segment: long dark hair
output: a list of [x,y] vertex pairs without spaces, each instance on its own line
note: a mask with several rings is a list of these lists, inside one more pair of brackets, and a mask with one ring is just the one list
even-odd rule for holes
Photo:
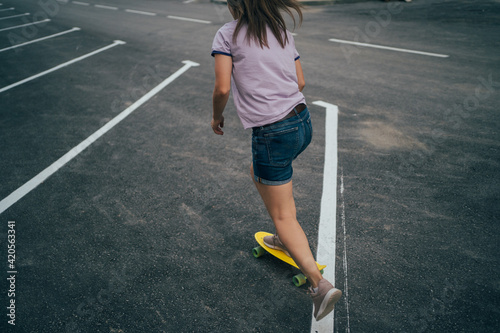
[[242,26],[247,25],[246,39],[257,41],[262,49],[264,46],[269,47],[267,39],[266,26],[268,26],[283,49],[288,42],[288,38],[286,32],[286,25],[282,15],[281,10],[289,14],[293,20],[295,29],[296,23],[295,18],[291,10],[292,9],[298,13],[299,19],[299,27],[302,22],[303,18],[301,9],[302,5],[296,0],[227,0],[228,4],[232,13],[238,21],[233,36],[233,42],[234,42]]

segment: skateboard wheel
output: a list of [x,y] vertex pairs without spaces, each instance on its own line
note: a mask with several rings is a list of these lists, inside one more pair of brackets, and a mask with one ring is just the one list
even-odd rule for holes
[[306,283],[306,277],[302,274],[298,274],[293,277],[293,282],[296,287],[300,287],[302,285]]
[[258,258],[264,254],[266,252],[265,249],[260,246],[253,248],[252,252],[254,257],[257,258]]

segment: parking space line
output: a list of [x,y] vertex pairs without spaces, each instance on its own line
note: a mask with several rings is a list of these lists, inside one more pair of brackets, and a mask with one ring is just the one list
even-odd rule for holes
[[87,58],[96,54],[102,52],[115,46],[125,44],[125,42],[117,40],[111,44],[105,47],[101,48],[97,50],[64,63],[45,71],[27,78],[25,79],[10,85],[0,89],[0,93],[1,93],[15,87],[45,75],[67,66]]
[[[192,22],[205,24],[209,24],[213,23],[211,21],[191,18],[170,15],[166,18]],[[131,9],[123,9],[125,12],[144,15],[151,16],[155,16],[159,15],[157,13],[137,10]],[[114,10],[121,10],[121,9],[117,7],[95,4],[94,5],[95,8]],[[85,2],[76,1],[72,1],[73,4],[81,5],[86,6],[90,6],[90,4]],[[188,2],[184,2],[187,3],[192,2],[190,1]]]
[[417,54],[429,56],[445,58],[449,57],[449,55],[439,54],[427,52],[418,51],[406,49],[391,47],[373,44],[355,42],[353,41],[349,41],[337,39],[329,39],[329,41],[334,42],[346,44],[350,44],[359,46],[376,48],[389,50],[401,52]]
[[211,21],[202,20],[189,18],[174,16],[169,15],[167,18],[172,19],[187,21],[206,24],[211,24]]
[[56,161],[0,202],[0,214],[26,195],[52,175],[93,143],[119,123],[138,108],[154,96],[172,82],[185,72],[191,67],[199,66],[199,64],[188,60],[186,60],[183,67],[178,70],[145,95],[114,118],[94,133]]
[[[328,267],[324,271],[323,277],[335,285],[336,232],[336,227],[337,185],[338,145],[337,135],[338,129],[338,106],[321,101],[314,101],[313,104],[326,108],[325,133],[325,156],[323,176],[323,191],[321,201],[321,208],[319,225],[318,230],[318,243],[316,261]],[[318,323],[315,319],[313,314],[311,324],[311,333],[324,332],[333,332],[334,313],[333,311]]]
[[95,4],[97,5],[93,5],[97,8],[112,10],[118,10],[118,8],[116,7],[101,5]]
[[341,185],[340,183],[341,206],[341,222],[343,234],[343,258],[344,278],[344,282],[343,293],[344,301],[346,305],[346,319],[347,325],[346,332],[350,333],[350,320],[348,284],[348,275],[347,252],[347,247],[346,245],[347,241],[346,226],[345,209],[344,186],[344,177],[343,168],[341,164],[340,171],[340,179]]
[[31,23],[16,26],[0,29],[0,31],[5,31],[14,29],[23,27],[32,25],[39,24],[46,22],[51,21],[50,19],[43,19],[45,20],[38,21]]
[[44,37],[34,40],[29,41],[24,43],[17,44],[13,46],[2,49],[0,49],[0,52],[3,52],[12,49],[24,46],[30,44],[38,42],[44,40],[59,36],[72,32],[81,30],[80,28],[76,27],[72,28],[72,29],[58,33],[48,36]]
[[157,14],[155,13],[142,11],[129,9],[125,9],[126,12],[137,14],[152,16],[156,16]]
[[4,9],[0,9],[0,12],[8,11],[16,9],[13,7],[9,7],[11,8]]
[[1,17],[0,20],[4,20],[13,18],[25,16],[30,15],[30,13],[23,13],[25,14],[21,14],[5,17]]

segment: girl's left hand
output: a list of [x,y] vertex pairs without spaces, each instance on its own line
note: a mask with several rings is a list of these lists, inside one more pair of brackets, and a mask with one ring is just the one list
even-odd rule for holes
[[213,130],[215,134],[219,135],[223,135],[225,133],[221,130],[224,126],[224,117],[222,116],[221,115],[220,119],[212,119],[211,124]]

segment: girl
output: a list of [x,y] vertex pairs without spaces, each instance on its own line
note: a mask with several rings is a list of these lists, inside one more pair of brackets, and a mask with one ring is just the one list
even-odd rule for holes
[[297,12],[302,23],[302,12],[297,0],[228,0],[228,7],[235,21],[225,24],[217,33],[212,44],[212,55],[215,59],[215,86],[213,94],[213,117],[211,124],[214,134],[223,135],[224,118],[223,113],[232,88],[234,101],[240,119],[245,129],[252,128],[252,155],[251,176],[275,225],[277,234],[264,239],[267,246],[284,251],[291,256],[311,283],[311,294],[314,306],[314,316],[318,321],[331,312],[342,293],[323,278],[316,265],[305,234],[296,218],[296,210],[292,188],[292,161],[309,145],[312,135],[311,120],[302,91],[305,85],[303,73],[292,35],[286,29],[285,22],[280,11],[285,11],[295,20],[291,8]]

